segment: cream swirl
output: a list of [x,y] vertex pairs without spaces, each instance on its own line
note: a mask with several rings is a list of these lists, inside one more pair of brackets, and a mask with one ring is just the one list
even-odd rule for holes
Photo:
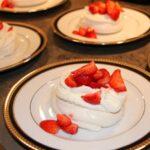
[[0,58],[2,58],[8,55],[10,55],[15,51],[16,47],[17,38],[15,37],[17,37],[16,33],[13,29],[12,26],[8,25],[7,23],[1,22],[0,37]]

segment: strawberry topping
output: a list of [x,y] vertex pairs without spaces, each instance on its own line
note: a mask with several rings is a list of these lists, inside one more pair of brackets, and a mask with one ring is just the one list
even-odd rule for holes
[[[126,90],[126,88],[120,73],[120,70],[116,70],[111,76],[108,70],[104,68],[98,69],[94,61],[91,61],[91,62],[83,66],[76,70],[71,72],[71,73],[65,80],[66,85],[70,87],[70,88],[74,87],[78,87],[83,86],[83,85],[88,86],[94,89],[107,88],[111,87],[112,88],[117,92],[127,91]],[[101,96],[100,97],[100,92],[95,92],[97,93],[88,93],[85,95],[81,96],[83,100],[94,105],[100,104]]]
[[123,12],[123,10],[119,3],[117,2],[112,1],[114,0],[107,0],[106,3],[102,1],[95,2],[90,4],[88,7],[89,11],[93,14],[100,14],[102,15],[107,13],[111,18],[111,19],[115,21],[119,18],[120,12]]
[[100,92],[95,92],[97,93],[89,93],[85,95],[81,96],[82,99],[88,103],[95,105],[100,104],[101,97],[100,96]]
[[112,88],[117,92],[120,92],[127,91],[126,87],[121,75],[121,71],[118,69],[114,71],[110,78],[110,79],[109,83]]
[[12,1],[10,0],[3,0],[2,4],[1,5],[2,8],[12,8],[10,9],[14,8],[14,5]]
[[73,77],[76,77],[82,74],[85,75],[90,75],[94,74],[97,70],[97,66],[96,66],[94,61],[91,61],[89,64],[85,65],[78,69],[72,72]]

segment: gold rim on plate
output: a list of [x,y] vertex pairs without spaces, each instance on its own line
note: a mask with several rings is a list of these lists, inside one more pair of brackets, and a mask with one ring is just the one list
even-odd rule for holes
[[[87,58],[83,59],[76,59],[64,61],[59,62],[51,64],[48,65],[35,70],[28,74],[15,84],[11,89],[6,99],[4,107],[4,117],[6,124],[6,125],[10,132],[18,141],[22,143],[26,146],[32,149],[37,149],[39,150],[46,149],[45,146],[42,145],[36,142],[29,137],[25,135],[24,134],[16,125],[15,121],[12,118],[13,113],[12,115],[13,100],[15,96],[19,90],[24,84],[37,75],[46,71],[60,66],[78,63],[84,63],[93,60],[97,63],[107,64],[112,65],[123,67],[133,71],[136,72],[141,75],[149,81],[150,79],[150,73],[138,67],[127,63],[109,59],[104,59]],[[135,148],[142,149],[149,145],[150,143],[150,138],[146,138],[139,143],[133,144],[128,146],[130,150]]]
[[[149,30],[137,37],[135,37],[119,41],[109,42],[95,42],[82,40],[75,38],[69,36],[61,32],[58,27],[57,24],[59,20],[60,19],[67,14],[75,11],[83,9],[84,8],[78,8],[80,9],[75,9],[64,13],[62,14],[54,20],[52,27],[53,28],[53,32],[60,37],[66,40],[77,43],[88,45],[99,45],[103,46],[108,45],[117,45],[124,44],[136,41],[146,37],[150,35],[150,27]],[[129,8],[127,9],[131,9],[139,12],[143,14],[149,18],[150,18],[150,14],[146,12],[136,8]]]
[[39,35],[40,39],[41,42],[39,47],[36,49],[34,53],[33,53],[28,57],[14,64],[10,65],[6,67],[0,68],[0,72],[3,72],[8,70],[11,69],[15,68],[24,64],[28,62],[34,58],[42,52],[45,48],[47,44],[48,40],[46,34],[39,28],[33,25],[19,22],[8,21],[4,21],[11,25],[22,27],[28,28],[29,29],[35,32]]

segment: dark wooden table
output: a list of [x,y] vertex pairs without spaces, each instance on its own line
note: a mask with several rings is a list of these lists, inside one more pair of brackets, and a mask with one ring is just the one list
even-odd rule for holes
[[[89,46],[72,43],[62,39],[59,37],[53,34],[52,28],[52,24],[54,20],[62,13],[76,8],[80,8],[88,4],[90,2],[87,0],[82,1],[80,0],[71,0],[62,6],[43,12],[34,13],[30,14],[22,14],[0,13],[0,20],[5,21],[10,21],[23,22],[35,25],[41,28],[47,34],[48,38],[48,43],[46,49],[37,57],[31,61],[24,65],[15,69],[2,73],[0,73],[0,142],[6,150],[21,150],[26,149],[15,140],[10,134],[5,125],[3,115],[3,108],[5,101],[5,99],[11,87],[22,77],[28,73],[34,70],[47,64],[50,64],[57,61],[66,60],[74,58],[84,58],[88,57],[103,58],[111,58],[127,62],[145,69],[147,65],[147,57],[150,52],[150,37],[148,37],[139,41],[134,42],[127,44],[115,46]],[[150,5],[145,5],[137,4],[122,2],[123,6],[131,8],[137,8],[145,11],[150,14]],[[0,149],[1,150],[1,146]]]

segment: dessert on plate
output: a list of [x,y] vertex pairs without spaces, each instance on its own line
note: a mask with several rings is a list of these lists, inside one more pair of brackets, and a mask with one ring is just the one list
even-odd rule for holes
[[[77,26],[77,30],[73,31],[73,33],[90,38],[90,36],[88,36],[84,35],[83,29],[86,31],[92,28],[95,32],[95,34],[110,34],[118,32],[123,28],[124,22],[124,13],[122,8],[118,2],[114,2],[113,0],[107,0],[106,2],[100,1],[92,3],[88,6],[85,7],[83,13],[80,18],[79,22]],[[95,36],[91,36],[91,38],[95,38]]]
[[14,27],[4,22],[0,22],[0,58],[2,58],[13,54],[15,51],[17,44],[17,35],[13,28]]
[[56,88],[56,105],[54,105],[54,111],[58,114],[64,114],[70,117],[72,121],[80,127],[85,129],[97,131],[103,128],[109,127],[115,124],[122,118],[124,110],[124,105],[126,97],[127,91],[124,81],[121,75],[121,71],[117,68],[111,75],[108,70],[104,68],[97,68],[96,64],[93,61],[88,64],[76,70],[62,76]]
[[14,6],[17,7],[29,7],[37,5],[40,5],[47,2],[47,0],[0,0],[0,4],[2,8],[13,8]]
[[55,96],[54,96],[51,104],[54,112],[56,113],[56,119],[54,118],[50,120],[42,120],[39,124],[40,127],[47,132],[52,134],[56,134],[61,129],[67,133],[72,134],[76,134],[79,127],[85,129],[93,131],[98,131],[102,129],[102,128],[106,128],[112,126],[118,122],[122,118],[124,111],[124,104],[126,99],[127,91],[124,81],[121,74],[121,70],[119,69],[114,70],[111,74],[107,69],[103,68],[98,68],[93,60],[91,62],[77,69],[67,73],[61,76],[60,80],[57,82],[53,92]]

